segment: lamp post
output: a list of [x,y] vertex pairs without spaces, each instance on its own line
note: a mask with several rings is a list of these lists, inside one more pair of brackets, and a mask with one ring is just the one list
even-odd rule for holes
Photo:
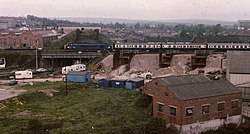
[[42,50],[42,48],[38,48],[38,41],[36,41],[36,45],[34,45],[36,50],[35,49],[36,55],[36,71],[38,68],[38,50]]
[[81,59],[80,55],[82,52],[83,51],[78,51],[80,62],[81,65]]
[[38,58],[37,53],[38,49],[36,45],[36,71],[38,68]]

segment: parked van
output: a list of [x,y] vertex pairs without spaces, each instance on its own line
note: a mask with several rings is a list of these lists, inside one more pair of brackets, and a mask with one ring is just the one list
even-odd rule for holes
[[32,71],[24,70],[26,71],[16,71],[15,73],[15,77],[16,79],[20,79],[33,78],[33,74]]
[[62,67],[62,74],[66,74],[70,71],[85,71],[86,69],[86,65],[82,64],[77,64],[73,65],[64,67]]

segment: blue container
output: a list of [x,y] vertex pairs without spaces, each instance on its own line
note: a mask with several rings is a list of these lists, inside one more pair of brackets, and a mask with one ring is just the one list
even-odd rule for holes
[[127,89],[135,89],[143,86],[144,84],[144,80],[138,79],[132,79],[134,80],[130,80],[126,81],[125,89],[126,88]]
[[100,79],[98,82],[99,87],[104,88],[112,87],[111,86],[111,79],[109,78],[103,78],[105,79]]
[[69,71],[66,76],[67,80],[67,81],[72,82],[86,82],[91,81],[91,75],[89,71],[79,72],[81,71]]
[[113,88],[124,88],[125,86],[125,84],[126,80],[111,80],[111,84]]

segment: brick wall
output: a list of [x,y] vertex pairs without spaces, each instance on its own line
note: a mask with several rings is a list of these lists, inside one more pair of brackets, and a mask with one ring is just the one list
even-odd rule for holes
[[[189,100],[183,101],[178,98],[171,90],[166,88],[159,80],[155,79],[150,82],[144,86],[144,88],[143,92],[149,95],[153,96],[153,114],[155,117],[159,117],[165,119],[167,123],[168,122],[174,123],[180,125],[195,123],[198,121],[203,121],[215,119],[220,118],[225,118],[228,116],[237,115],[241,114],[241,108],[242,102],[241,97],[241,93],[212,97],[199,99]],[[209,113],[207,114],[203,114],[202,111],[202,105],[203,105],[208,103],[209,107]],[[169,111],[169,106],[177,107],[176,108],[176,116],[171,116]],[[224,102],[224,110],[218,111],[218,102]],[[232,108],[232,104],[231,100],[238,100],[238,107],[233,109]],[[191,116],[186,116],[186,108],[192,108],[192,111],[193,115]],[[163,108],[164,107],[162,112],[158,112],[158,105],[160,104],[164,104]]]
[[40,35],[35,35],[30,32],[30,31],[26,31],[20,34],[16,34],[12,32],[11,32],[7,34],[0,34],[0,49],[4,49],[13,48],[13,49],[18,48],[35,48],[35,46],[39,47],[39,48],[43,47],[43,37]]

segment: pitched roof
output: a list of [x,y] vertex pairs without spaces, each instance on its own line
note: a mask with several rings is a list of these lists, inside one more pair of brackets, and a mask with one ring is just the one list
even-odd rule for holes
[[157,78],[167,87],[174,92],[176,96],[180,98],[182,100],[186,100],[202,98],[216,96],[229,94],[236,93],[240,93],[241,91],[235,87],[230,82],[226,80],[222,80],[212,81],[205,76],[203,75],[183,75],[181,76],[173,76],[161,78]]

